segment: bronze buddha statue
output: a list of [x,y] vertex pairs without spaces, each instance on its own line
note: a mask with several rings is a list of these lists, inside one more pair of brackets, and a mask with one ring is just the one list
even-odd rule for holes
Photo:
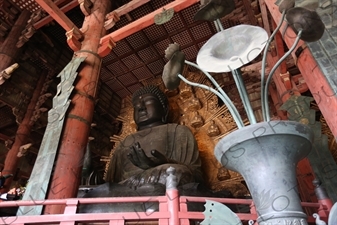
[[185,126],[174,124],[167,124],[168,108],[168,101],[164,93],[159,90],[156,86],[147,86],[134,93],[132,100],[134,108],[134,119],[137,126],[137,132],[128,136],[121,142],[119,147],[117,148],[111,161],[107,175],[107,181],[120,183],[135,187],[150,183],[158,183],[165,184],[166,176],[166,169],[171,166],[176,169],[176,174],[180,181],[179,185],[194,182],[202,182],[201,163],[198,149],[196,141],[190,130]]
[[[120,144],[116,149],[110,163],[106,178],[106,183],[99,186],[93,190],[87,193],[84,197],[114,197],[137,196],[152,196],[165,195],[166,171],[170,167],[174,167],[179,182],[178,187],[180,195],[199,196],[209,196],[210,192],[206,191],[202,186],[203,181],[201,169],[201,163],[197,143],[191,131],[186,126],[175,124],[167,124],[168,108],[168,100],[164,93],[156,86],[146,86],[134,93],[132,99],[134,110],[134,119],[138,129],[136,133],[128,135]],[[81,205],[79,212],[113,212],[157,210],[158,205],[150,202],[145,203],[125,203],[111,204]],[[227,197],[231,194],[227,193],[222,197]]]

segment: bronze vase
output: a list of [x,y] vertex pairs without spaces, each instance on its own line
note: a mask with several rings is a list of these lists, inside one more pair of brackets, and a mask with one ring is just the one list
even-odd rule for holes
[[269,225],[292,224],[307,225],[307,215],[302,211],[301,203],[297,189],[296,170],[296,166],[299,161],[308,155],[312,147],[313,133],[309,127],[294,121],[272,121],[268,122],[263,122],[247,126],[231,133],[219,141],[215,148],[215,155],[222,165],[229,169],[240,173],[246,182],[254,202],[258,216],[257,222],[261,225]]

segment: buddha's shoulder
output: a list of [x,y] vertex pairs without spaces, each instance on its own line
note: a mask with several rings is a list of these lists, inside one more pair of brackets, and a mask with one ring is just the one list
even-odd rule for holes
[[173,124],[166,124],[168,127],[168,129],[173,129],[177,131],[177,132],[192,133],[190,129],[186,126],[184,125],[175,124],[171,123]]

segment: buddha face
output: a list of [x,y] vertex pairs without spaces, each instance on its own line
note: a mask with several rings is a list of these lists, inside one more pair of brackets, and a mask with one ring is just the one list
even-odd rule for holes
[[145,128],[163,124],[163,119],[165,115],[165,112],[161,103],[157,98],[157,97],[151,94],[145,94],[140,96],[135,100],[133,104],[134,108],[134,120],[138,127],[138,130]]

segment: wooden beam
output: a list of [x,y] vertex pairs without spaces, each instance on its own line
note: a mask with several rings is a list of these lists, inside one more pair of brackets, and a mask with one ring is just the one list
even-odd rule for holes
[[[115,13],[116,13],[120,16],[124,15],[137,8],[145,4],[146,3],[150,2],[150,0],[134,0],[130,2],[107,14],[106,19],[109,19]],[[41,28],[42,27],[50,22],[54,20],[54,18],[50,16],[47,16],[42,19],[34,24],[34,28],[37,29]],[[61,8],[61,10],[64,14],[65,13],[69,11],[79,5],[78,0],[74,0],[72,1]],[[60,1],[55,1],[55,5],[59,5],[65,1],[58,0]]]
[[253,10],[251,6],[251,1],[249,0],[243,0],[243,5],[244,3],[245,10],[247,14],[251,24],[253,25],[257,25],[257,20],[254,14]]
[[74,31],[73,33],[77,40],[80,40],[83,36],[81,31],[76,26],[61,10],[55,3],[50,0],[35,0],[48,14],[68,32],[72,30]]
[[[47,16],[37,22],[33,25],[35,29],[38,29],[42,27],[50,22],[54,20],[54,18],[50,16]],[[69,11],[79,5],[78,0],[73,0],[73,1],[64,6],[60,9],[63,13],[65,13]],[[58,4],[60,1],[56,2],[54,3],[58,5]]]
[[[278,57],[279,58],[283,57],[285,53],[284,48],[284,46],[282,36],[280,32],[277,32],[277,33],[274,38],[274,41]],[[284,60],[280,65],[280,72],[281,74],[285,74],[287,73],[287,69],[286,60]],[[276,29],[277,26],[274,21],[272,23],[273,29]]]
[[264,0],[258,0],[259,2],[262,18],[264,28],[267,32],[269,37],[271,35],[270,26],[268,16],[266,5]]
[[246,71],[253,71],[251,70],[257,71],[261,70],[262,65],[262,61],[259,61],[259,62],[245,66],[244,65],[241,69],[241,71],[245,72]]
[[[165,9],[166,10],[173,8],[175,12],[181,11],[182,10],[198,2],[200,0],[177,0],[170,3],[165,6],[160,8],[133,22],[121,28],[116,31],[109,34],[101,38],[101,43],[109,43],[109,40],[116,42],[121,40],[147,27],[153,24],[154,24],[154,16],[160,13]],[[104,55],[99,54],[103,57]]]
[[[59,6],[63,3],[67,1],[68,0],[57,0],[53,2],[58,6]],[[75,0],[73,1],[77,1],[79,0]]]
[[[282,101],[282,103],[286,102],[292,95],[301,95],[296,86],[293,82],[292,85],[292,89],[290,90],[287,89],[283,81],[281,75],[281,71],[279,66],[275,71],[275,72],[272,78],[275,84],[279,95]],[[270,53],[268,53],[267,58],[267,63],[269,67],[273,67],[277,62],[279,59],[279,57],[277,56],[273,57]],[[269,89],[271,88],[270,86]]]
[[[297,60],[297,65],[303,76],[309,88],[325,119],[335,138],[337,138],[337,98],[335,92],[327,80],[325,76],[319,67],[313,56],[308,48],[305,48]],[[281,15],[278,9],[278,6],[274,4],[275,0],[265,0],[267,6],[276,24],[280,21]],[[294,32],[289,27],[284,36],[284,40],[289,49],[294,42],[296,36]],[[297,46],[302,46],[304,42],[300,41]],[[294,51],[292,54],[295,59],[296,57]],[[285,25],[284,23],[281,28],[282,31]]]
[[4,141],[12,139],[12,138],[4,134],[0,133],[0,140],[3,140]]
[[119,14],[117,15],[119,16],[124,15],[141,6],[151,1],[149,0],[133,0],[115,10],[111,12],[106,15],[106,19],[109,19],[114,16],[115,13]]

